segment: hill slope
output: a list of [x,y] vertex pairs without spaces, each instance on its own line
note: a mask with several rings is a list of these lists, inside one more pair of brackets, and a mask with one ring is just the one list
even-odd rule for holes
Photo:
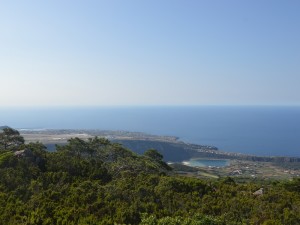
[[297,224],[300,220],[300,179],[288,182],[265,183],[263,195],[254,197],[253,193],[263,186],[259,183],[249,183],[237,184],[231,177],[214,181],[208,181],[179,176],[171,172],[169,166],[164,162],[161,154],[154,150],[148,150],[142,155],[138,155],[120,145],[101,138],[96,138],[85,141],[77,138],[68,141],[67,145],[59,147],[56,152],[47,152],[42,144],[36,143],[27,144],[24,151],[1,153],[0,174],[0,224],[154,224],[293,224]]

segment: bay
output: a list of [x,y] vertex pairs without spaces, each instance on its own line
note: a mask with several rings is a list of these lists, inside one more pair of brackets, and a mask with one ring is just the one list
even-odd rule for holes
[[197,144],[213,145],[224,151],[237,152],[266,156],[295,156],[300,157],[300,106],[167,106],[124,106],[122,107],[28,107],[20,107],[0,108],[0,125],[6,125],[20,129],[90,129],[113,130],[121,130],[143,132],[158,135],[167,135],[176,136],[184,141]]

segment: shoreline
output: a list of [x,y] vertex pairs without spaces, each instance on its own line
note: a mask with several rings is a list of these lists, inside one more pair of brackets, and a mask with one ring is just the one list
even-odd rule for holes
[[110,130],[88,129],[19,129],[20,134],[24,137],[27,143],[32,142],[38,141],[44,144],[62,144],[67,143],[68,139],[77,137],[86,140],[95,136],[102,137],[106,138],[114,142],[118,142],[118,141],[126,143],[131,141],[134,142],[149,142],[149,144],[157,142],[173,144],[183,148],[189,150],[193,151],[195,153],[193,158],[201,158],[222,159],[226,158],[230,159],[235,158],[246,158],[250,160],[258,161],[260,160],[267,161],[271,159],[280,159],[284,161],[295,161],[300,162],[300,157],[288,156],[260,156],[252,154],[248,154],[236,152],[230,152],[219,150],[217,147],[208,145],[202,145],[185,142],[180,139],[180,137],[164,135],[157,135],[149,134],[142,132],[135,132],[120,130]]

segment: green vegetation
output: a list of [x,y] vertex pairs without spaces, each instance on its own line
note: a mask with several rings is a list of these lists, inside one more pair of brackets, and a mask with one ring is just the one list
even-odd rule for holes
[[10,151],[8,151],[4,152],[6,151],[1,151],[0,154],[0,165],[8,159],[6,158],[8,158],[14,154]]
[[[267,183],[237,183],[233,178],[208,179],[204,180],[183,176],[176,175],[164,161],[162,155],[153,149],[147,151],[142,155],[138,155],[118,144],[112,143],[106,139],[96,137],[84,141],[78,138],[70,139],[66,146],[57,146],[57,152],[48,152],[41,143],[32,143],[25,145],[18,141],[6,148],[1,145],[0,156],[0,224],[135,224],[152,225],[183,224],[188,225],[211,224],[299,224],[300,218],[300,179]],[[8,139],[14,137],[18,139],[18,135],[13,132],[1,137]],[[261,187],[265,188],[262,195],[252,195]]]
[[4,149],[5,150],[10,149],[12,150],[17,149],[25,142],[23,137],[22,137],[18,131],[8,127],[5,127],[1,129],[0,138],[0,149]]

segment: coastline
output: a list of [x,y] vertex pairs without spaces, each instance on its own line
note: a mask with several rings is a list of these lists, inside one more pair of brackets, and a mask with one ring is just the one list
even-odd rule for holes
[[179,137],[179,141],[204,145],[213,145],[226,152],[239,152],[245,154],[251,154],[257,156],[277,156],[300,157],[300,145],[299,141],[300,129],[300,107],[270,106],[198,106],[190,107],[186,106],[176,107],[161,107],[157,106],[141,107],[64,107],[36,108],[32,109],[26,108],[15,109],[0,111],[0,117],[4,123],[9,125],[14,128],[18,128],[22,129],[31,128],[40,130],[45,129],[88,129],[138,131],[158,135],[168,135]]
[[[34,142],[38,141],[42,143],[47,147],[49,151],[55,151],[55,144],[62,145],[66,144],[68,139],[77,137],[86,141],[90,138],[97,136],[106,138],[113,142],[119,143],[138,154],[142,155],[147,150],[153,148],[160,152],[164,157],[164,161],[168,162],[169,165],[174,168],[174,172],[184,175],[208,179],[215,179],[221,177],[232,176],[241,179],[291,179],[295,177],[300,177],[300,158],[294,157],[286,157],[258,156],[233,152],[227,152],[219,150],[216,146],[201,145],[183,142],[178,137],[153,135],[140,132],[117,131],[90,129],[47,129],[31,130],[20,130],[21,135],[25,138],[26,142]],[[190,163],[196,161],[200,158],[213,164],[199,165]],[[231,162],[225,165],[219,164],[215,165],[214,162]]]
[[154,135],[141,132],[136,132],[117,130],[81,129],[19,129],[20,133],[25,138],[26,142],[34,142],[38,141],[46,145],[51,144],[66,144],[68,139],[77,137],[85,140],[97,136],[106,138],[114,142],[119,142],[127,146],[131,146],[134,151],[135,147],[134,144],[139,145],[144,148],[154,148],[158,144],[168,144],[171,146],[175,146],[182,149],[182,152],[187,152],[191,155],[189,159],[194,158],[230,159],[239,159],[255,161],[264,161],[269,162],[273,161],[280,162],[300,162],[300,157],[276,156],[259,156],[252,154],[247,154],[235,152],[220,151],[217,147],[208,145],[202,145],[184,142],[179,137],[173,136],[166,136]]

